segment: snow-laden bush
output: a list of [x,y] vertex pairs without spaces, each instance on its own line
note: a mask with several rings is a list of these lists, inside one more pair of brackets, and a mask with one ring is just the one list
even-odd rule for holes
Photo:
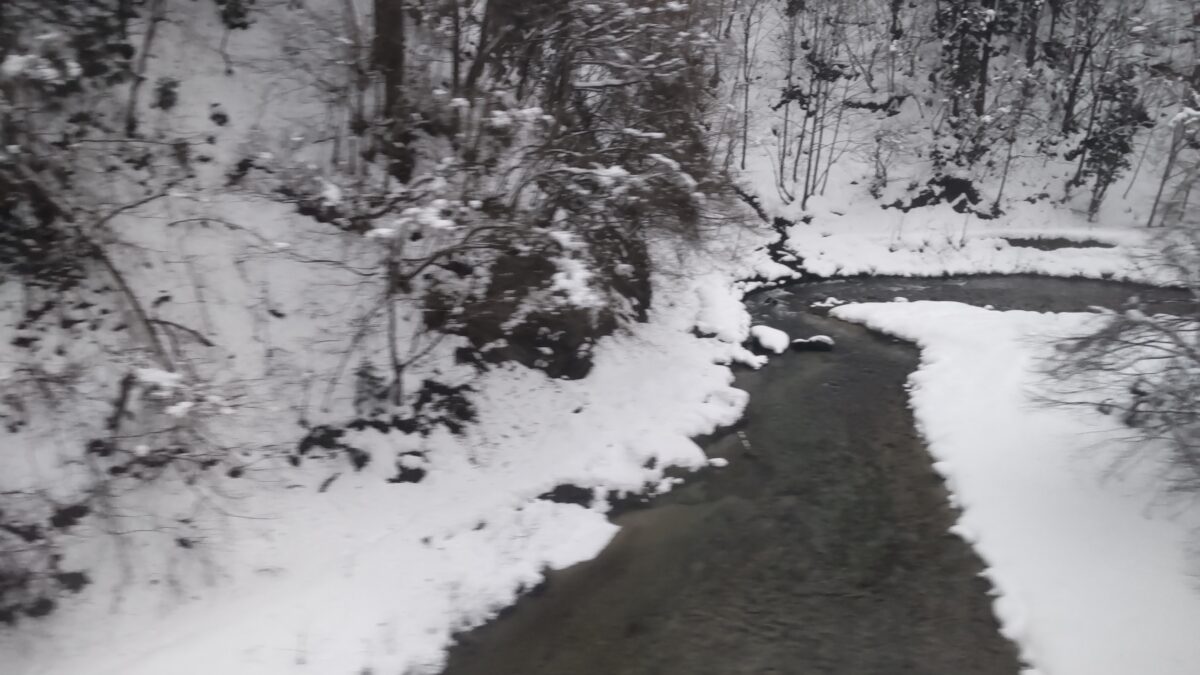
[[[513,360],[558,376],[579,377],[588,372],[590,344],[624,322],[644,320],[650,304],[650,243],[662,240],[696,242],[725,220],[726,175],[714,165],[706,120],[715,40],[702,10],[681,3],[605,0],[585,5],[499,1],[481,4],[416,8],[400,17],[376,2],[373,28],[417,18],[433,32],[420,34],[421,51],[407,44],[419,36],[403,32],[372,44],[364,24],[297,12],[291,17],[298,37],[287,55],[291,76],[320,91],[333,123],[293,133],[282,143],[265,134],[245,144],[242,160],[228,173],[228,186],[293,203],[300,213],[378,242],[375,275],[384,299],[364,320],[388,335],[386,367],[378,368],[396,405],[410,359],[398,352],[396,335],[447,333],[467,338],[464,359],[479,365]],[[313,45],[300,39],[304,31],[320,31],[331,39]],[[313,145],[312,138],[332,139],[332,146]],[[521,25],[520,37],[499,27]]]
[[[469,369],[514,361],[558,377],[584,377],[597,339],[648,316],[652,245],[661,241],[693,243],[722,221],[725,177],[712,163],[705,114],[712,101],[714,25],[699,6],[654,0],[532,3],[516,0],[475,3],[260,3],[238,0],[57,3],[0,1],[0,310],[7,319],[0,362],[0,422],[47,471],[23,475],[8,463],[0,470],[0,619],[44,613],[80,584],[82,570],[62,569],[62,534],[193,531],[189,507],[226,502],[225,489],[254,490],[256,476],[311,471],[322,459],[374,473],[387,453],[360,449],[352,431],[417,435],[465,433],[476,417]],[[342,295],[286,312],[275,308],[267,279],[299,297],[296,269],[312,270],[313,285]],[[267,104],[252,128],[243,90],[267,80],[292,93],[286,116]],[[423,459],[410,451],[399,459],[393,483],[420,480]],[[290,204],[299,215],[283,219],[284,209],[242,208],[246,193]],[[188,59],[218,57],[223,69],[196,68]],[[319,340],[290,333],[321,321]],[[70,443],[44,443],[48,426]],[[194,538],[187,533],[169,540],[189,550]],[[279,28],[283,46],[259,39]],[[215,278],[236,268],[237,279]]]

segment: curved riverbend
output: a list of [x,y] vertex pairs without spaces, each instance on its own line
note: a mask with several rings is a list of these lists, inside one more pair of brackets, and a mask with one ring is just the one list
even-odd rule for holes
[[809,283],[757,294],[749,301],[756,319],[800,337],[820,333],[838,341],[834,352],[784,353],[760,371],[739,373],[737,384],[751,393],[751,403],[740,426],[705,441],[709,454],[730,459],[727,468],[701,471],[672,492],[615,518],[622,530],[598,558],[549,575],[548,582],[494,622],[463,635],[451,655],[446,675],[793,675],[803,673],[967,675],[1015,674],[1021,669],[1015,648],[999,634],[979,560],[964,542],[947,533],[956,516],[912,422],[903,385],[919,357],[912,346],[827,317],[809,305],[830,296],[849,301],[941,299],[1043,311],[1080,311],[1091,305],[1115,306],[1135,294],[1169,303],[1182,299],[1182,293],[1107,282],[1026,277],[976,277],[940,279],[863,278]]

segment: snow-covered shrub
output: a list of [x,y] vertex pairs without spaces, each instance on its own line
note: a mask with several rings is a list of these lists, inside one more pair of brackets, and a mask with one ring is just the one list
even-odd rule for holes
[[107,124],[117,122],[86,104],[87,99],[131,77],[133,48],[124,37],[130,17],[122,11],[119,1],[59,4],[51,8],[31,0],[16,0],[0,4],[0,283],[13,278],[44,287],[65,288],[75,285],[83,275],[84,261],[90,254],[77,204],[83,181],[77,174],[89,164],[80,160],[78,144],[100,133],[108,134]]
[[45,616],[54,610],[62,596],[79,591],[90,582],[86,571],[65,568],[59,539],[91,511],[86,505],[78,503],[56,505],[31,493],[9,494],[0,495],[0,627],[14,624],[22,619]]
[[[113,218],[159,198],[186,177],[188,144],[164,138],[138,138],[136,93],[137,48],[149,22],[134,12],[134,4],[117,0],[60,3],[14,0],[0,4],[0,315],[6,319],[0,330],[7,353],[0,370],[0,414],[6,446],[26,449],[33,457],[47,425],[71,435],[85,426],[104,427],[101,391],[110,372],[100,355],[137,353],[156,333],[144,312],[125,313],[138,301],[111,252]],[[21,461],[12,458],[4,465],[0,496],[0,623],[48,614],[69,594],[88,584],[88,570],[69,568],[64,561],[64,538],[94,517],[98,501],[117,476],[92,462],[92,444],[79,443],[60,479],[43,486],[24,474]],[[131,316],[140,315],[140,326],[127,325]]]
[[1077,147],[1063,155],[1067,159],[1080,159],[1079,167],[1073,180],[1073,185],[1082,185],[1087,178],[1092,178],[1093,182],[1088,210],[1090,216],[1095,217],[1109,187],[1132,165],[1133,139],[1140,126],[1154,127],[1140,98],[1142,94],[1135,85],[1135,69],[1127,63],[1111,72],[1105,74],[1093,94],[1105,110],[1104,117],[1099,119],[1094,130]]
[[[651,301],[649,243],[659,238],[695,242],[724,220],[726,176],[713,166],[705,120],[714,39],[704,29],[706,16],[682,3],[604,0],[580,8],[566,3],[490,2],[476,10],[448,5],[411,11],[432,29],[421,52],[391,42],[372,51],[360,25],[346,18],[331,23],[297,12],[295,30],[325,31],[331,39],[312,46],[298,41],[286,57],[326,93],[332,125],[296,131],[283,142],[263,136],[246,145],[228,185],[294,203],[300,213],[378,242],[377,276],[386,300],[377,326],[388,334],[450,333],[467,339],[463,358],[477,364],[511,359],[561,377],[586,374],[590,344],[625,321],[644,320]],[[395,396],[409,360],[389,346],[388,366],[377,370]],[[311,138],[334,139],[332,154],[306,140]],[[460,63],[462,43],[478,50],[470,63]],[[379,55],[383,48],[406,51],[403,60]],[[377,31],[381,21],[404,21],[391,15],[374,17]],[[396,330],[411,317],[423,317],[419,324]],[[521,33],[499,29],[519,24]]]
[[[27,318],[17,329],[23,330],[40,321],[60,318],[65,307],[102,305],[115,315],[125,303],[132,304],[141,326],[129,333],[147,339],[160,354],[164,350],[110,248],[120,241],[112,226],[116,219],[162,199],[194,177],[193,148],[198,142],[161,131],[143,136],[139,124],[142,111],[139,98],[145,61],[135,57],[153,44],[154,29],[163,18],[163,3],[153,3],[146,13],[135,13],[129,3],[117,0],[47,5],[33,0],[16,0],[0,4],[0,288],[9,283],[23,287]],[[177,100],[179,88],[163,84],[154,104],[165,108],[167,92]],[[43,306],[57,306],[54,312],[42,311]]]
[[[51,3],[15,0],[0,4],[0,309],[12,318],[2,337],[14,358],[0,362],[0,421],[23,439],[54,431],[79,442],[63,447],[35,438],[30,448],[55,446],[45,475],[4,476],[0,489],[0,579],[21,592],[0,601],[18,614],[38,613],[77,577],[59,583],[54,539],[22,550],[28,526],[57,537],[51,518],[67,507],[84,529],[116,533],[135,521],[140,531],[189,531],[188,507],[221,509],[225,489],[255,490],[254,476],[319,472],[322,460],[374,476],[381,463],[396,461],[395,483],[421,480],[424,447],[388,456],[394,442],[371,444],[375,432],[422,437],[464,433],[475,420],[473,370],[512,360],[559,378],[586,375],[595,341],[626,323],[645,319],[650,305],[651,247],[660,242],[691,246],[722,222],[725,175],[713,166],[705,121],[713,72],[711,24],[700,6],[655,0],[527,3],[258,3],[248,0]],[[273,102],[250,114],[266,80],[296,106]],[[295,216],[269,203],[256,223],[263,196],[295,207]],[[311,270],[320,298],[302,297],[310,282],[299,270]],[[284,318],[273,292],[295,301]],[[277,52],[267,27],[286,36]],[[211,59],[193,73],[189,57]]]

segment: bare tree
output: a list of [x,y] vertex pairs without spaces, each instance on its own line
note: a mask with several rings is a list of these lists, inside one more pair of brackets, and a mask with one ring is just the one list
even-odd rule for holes
[[1133,461],[1149,453],[1169,467],[1166,478],[1169,488],[1195,494],[1200,491],[1200,234],[1193,223],[1170,228],[1160,236],[1158,254],[1146,262],[1172,274],[1189,292],[1189,300],[1172,305],[1172,314],[1156,313],[1135,297],[1123,311],[1101,310],[1094,328],[1059,344],[1055,355],[1046,362],[1048,398],[1057,402],[1088,406],[1118,418],[1137,442],[1131,446],[1131,456],[1123,459]]

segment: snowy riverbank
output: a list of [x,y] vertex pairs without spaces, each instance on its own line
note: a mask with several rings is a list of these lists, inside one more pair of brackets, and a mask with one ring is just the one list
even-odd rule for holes
[[453,632],[482,622],[515,600],[520,590],[537,584],[546,568],[560,568],[596,555],[614,533],[603,497],[589,508],[537,499],[558,485],[569,484],[606,493],[671,489],[663,471],[670,466],[705,467],[705,455],[691,439],[738,419],[747,395],[731,386],[730,362],[750,357],[741,345],[750,323],[732,279],[758,272],[721,267],[697,255],[685,275],[663,275],[656,281],[659,298],[648,322],[599,342],[593,372],[584,380],[555,380],[523,367],[499,367],[473,381],[480,420],[459,437],[440,429],[428,437],[385,435],[368,428],[341,439],[383,457],[417,451],[425,477],[418,483],[388,483],[393,467],[377,461],[358,472],[258,474],[252,490],[224,480],[227,500],[194,523],[208,535],[200,551],[176,547],[168,533],[152,532],[110,540],[79,529],[79,549],[93,564],[93,587],[56,614],[0,639],[7,675],[273,673],[354,671],[436,673]]
[[1038,389],[1037,358],[1049,340],[1074,333],[1095,322],[1095,315],[991,311],[958,303],[916,302],[848,305],[834,309],[831,314],[917,343],[921,348],[921,367],[909,379],[910,395],[918,426],[962,516],[953,531],[971,543],[989,567],[987,576],[997,589],[996,610],[1006,636],[1017,642],[1034,672],[1055,675],[1191,674],[1200,662],[1200,644],[1195,639],[1195,627],[1200,625],[1200,598],[1195,589],[1195,559],[1188,554],[1200,521],[1184,500],[1163,499],[1154,488],[1161,466],[1149,458],[1110,481],[1109,470],[1124,448],[1120,422],[1089,407],[1046,407],[1034,397]]

